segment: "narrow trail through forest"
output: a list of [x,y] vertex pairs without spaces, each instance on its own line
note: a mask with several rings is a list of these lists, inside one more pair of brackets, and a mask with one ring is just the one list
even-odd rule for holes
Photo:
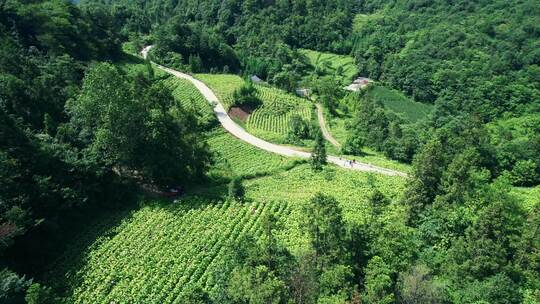
[[[269,152],[289,157],[309,158],[312,153],[296,150],[292,148],[270,143],[254,136],[245,130],[232,120],[223,106],[217,97],[209,87],[201,81],[192,76],[154,63],[159,68],[174,76],[188,80],[196,87],[212,106],[214,113],[217,117],[223,128],[236,137],[252,145]],[[341,158],[336,156],[328,155],[327,161],[343,168],[360,171],[378,173],[391,176],[400,176],[407,177],[407,174],[402,172],[359,162],[352,164]],[[152,46],[147,46],[140,52],[144,59],[147,57],[149,51]]]

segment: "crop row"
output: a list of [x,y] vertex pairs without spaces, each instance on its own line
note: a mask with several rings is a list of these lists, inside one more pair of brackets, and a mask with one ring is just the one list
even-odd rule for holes
[[299,114],[304,120],[309,120],[311,116],[311,110],[310,103],[304,99],[299,98],[284,91],[276,88],[261,86],[256,86],[257,90],[257,96],[262,100],[263,105],[251,114],[247,122],[248,130],[255,131],[260,131],[271,132],[284,135],[288,132],[290,119],[293,114]]
[[228,74],[197,74],[196,78],[200,80],[210,87],[217,96],[227,110],[233,103],[233,95],[234,91],[240,88],[245,82],[242,78],[236,75]]
[[210,105],[205,98],[192,83],[187,80],[174,77],[169,77],[163,81],[163,84],[172,91],[173,96],[180,104],[185,109],[190,110],[198,115],[203,124],[209,124],[215,120],[214,114]]
[[290,130],[289,122],[291,118],[294,114],[297,114],[305,120],[309,121],[311,114],[311,108],[303,107],[295,111],[291,111],[281,115],[276,115],[267,109],[263,108],[252,113],[247,122],[248,129],[253,129],[276,133],[281,134],[285,134]]
[[223,171],[227,175],[232,175],[251,176],[258,175],[274,171],[290,164],[293,160],[261,150],[235,138],[229,134],[222,131],[213,133],[208,140],[211,150],[215,153],[216,163],[213,168]]
[[83,266],[65,276],[71,288],[71,303],[101,303],[124,302],[151,303],[179,303],[179,296],[186,287],[197,284],[209,290],[215,285],[216,277],[223,269],[229,246],[246,234],[257,235],[261,234],[260,222],[262,214],[271,213],[279,216],[288,211],[288,206],[284,203],[262,203],[242,204],[234,202],[218,203],[210,203],[197,199],[188,199],[172,205],[147,206],[136,212],[121,227],[114,236],[100,241],[98,246],[90,246],[91,250],[86,252]]

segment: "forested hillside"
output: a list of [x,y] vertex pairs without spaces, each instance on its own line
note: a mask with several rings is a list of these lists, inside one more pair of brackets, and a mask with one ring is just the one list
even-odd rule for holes
[[[291,82],[298,81],[307,66],[307,59],[298,52],[296,48],[307,48],[345,53],[350,52],[352,45],[349,39],[356,3],[350,0],[324,1],[280,1],[275,3],[266,1],[243,1],[239,0],[225,1],[216,0],[202,1],[183,0],[179,1],[104,1],[84,0],[81,4],[88,7],[106,7],[110,9],[118,22],[123,25],[123,33],[127,35],[131,33],[145,34],[155,32],[155,58],[163,62],[189,65],[192,71],[236,71],[238,67],[236,61],[242,64],[244,74],[254,73],[281,86],[295,88]],[[229,47],[235,48],[235,54],[228,51]],[[207,63],[202,65],[198,63],[201,59]]]
[[[0,0],[0,303],[213,303],[217,304],[302,303],[466,303],[475,304],[540,303],[540,2],[532,0],[435,0],[148,0],[80,0]],[[358,76],[367,77],[365,86],[353,92],[343,89]],[[330,145],[322,135],[326,124],[339,143]],[[146,45],[148,61],[138,56]]]
[[[386,115],[387,124],[378,119],[366,126],[364,117],[358,117],[358,131],[353,136],[365,136],[369,145],[384,151],[391,157],[409,161],[428,136],[437,132],[454,133],[458,137],[471,123],[484,130],[484,142],[489,142],[486,164],[493,175],[509,175],[516,185],[530,185],[540,183],[539,124],[536,118],[540,109],[539,47],[540,43],[540,4],[536,1],[362,1],[359,11],[363,12],[355,17],[353,53],[359,64],[360,73],[378,80],[383,84],[399,90],[417,101],[434,104],[434,110],[425,123],[416,125],[413,131],[391,115]],[[379,135],[373,133],[381,132],[391,139],[386,143]],[[392,151],[395,142],[406,151]],[[365,114],[370,118],[376,114],[372,111]],[[517,123],[511,127],[507,120]],[[363,131],[370,126],[373,131]],[[401,124],[403,128],[395,127]]]
[[[1,287],[0,302],[9,303],[22,299],[27,287],[32,283],[29,279],[43,269],[45,262],[56,257],[65,245],[73,229],[77,230],[88,220],[115,206],[130,205],[133,197],[133,180],[162,185],[201,178],[209,164],[209,153],[204,143],[195,140],[200,131],[194,116],[176,104],[169,90],[162,85],[151,69],[130,73],[110,64],[98,62],[128,60],[121,50],[121,40],[112,15],[105,9],[82,10],[67,1],[10,1],[1,3],[0,20],[0,253],[2,257],[0,276]],[[6,263],[15,270],[31,275],[25,278],[5,268]],[[40,285],[32,285],[33,291],[40,293]]]

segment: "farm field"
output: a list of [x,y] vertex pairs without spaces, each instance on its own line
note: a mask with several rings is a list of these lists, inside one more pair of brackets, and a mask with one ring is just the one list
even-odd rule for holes
[[120,224],[107,231],[106,235],[99,238],[81,253],[76,243],[63,257],[63,261],[77,261],[76,265],[57,265],[50,275],[51,278],[63,278],[69,303],[183,303],[182,297],[183,291],[195,286],[200,286],[211,293],[216,281],[226,269],[226,262],[229,246],[246,234],[257,236],[261,234],[260,220],[264,214],[271,213],[278,217],[286,217],[289,212],[288,204],[276,202],[269,203],[263,202],[246,203],[228,202],[212,202],[193,197],[183,199],[173,204],[169,202],[149,202],[143,207],[127,216]]
[[[260,222],[263,215],[271,213],[278,217],[284,228],[278,236],[294,253],[308,245],[301,223],[303,205],[317,191],[335,195],[342,208],[346,222],[361,223],[367,221],[370,211],[366,203],[368,195],[376,187],[394,201],[398,199],[405,183],[404,178],[372,175],[331,167],[326,168],[322,173],[313,173],[309,165],[262,151],[244,143],[221,130],[210,132],[208,141],[211,149],[217,156],[212,175],[225,176],[241,175],[245,177],[246,203],[225,201],[226,192],[220,186],[210,185],[188,191],[187,196],[176,202],[145,199],[137,210],[113,214],[99,220],[80,236],[51,268],[48,278],[57,290],[63,290],[67,300],[71,303],[135,303],[182,303],[183,293],[198,285],[210,294],[217,293],[217,284],[227,270],[227,261],[230,246],[244,235],[260,236],[261,232]],[[198,195],[198,192],[218,194],[214,199]]]
[[[406,180],[401,177],[391,177],[378,174],[361,173],[332,166],[325,168],[322,173],[313,172],[307,163],[276,174],[246,181],[247,189],[247,195],[253,199],[262,201],[281,200],[293,203],[301,203],[308,200],[316,191],[332,195],[340,202],[343,209],[345,218],[351,221],[362,220],[361,211],[365,208],[364,204],[367,198],[366,194],[375,188],[386,194],[389,198],[398,199],[404,188]],[[274,193],[271,197],[267,196],[270,192]]]
[[309,122],[314,114],[311,103],[308,101],[276,88],[256,85],[257,93],[257,97],[263,102],[262,106],[255,110],[249,117],[246,124],[247,131],[255,135],[267,140],[280,143],[284,142],[285,137],[289,129],[289,123],[290,119],[294,114],[298,114],[303,119]]
[[374,99],[380,101],[384,104],[385,108],[395,113],[405,120],[413,123],[427,116],[432,111],[432,106],[427,104],[416,102],[397,91],[378,85],[374,85],[372,89],[367,93]]
[[218,124],[217,120],[210,105],[205,98],[196,88],[192,83],[187,80],[170,76],[164,80],[164,85],[170,89],[171,89],[173,97],[181,104],[184,109],[188,109],[195,113],[199,117],[199,121],[205,126],[214,126]]
[[233,94],[235,90],[240,88],[245,82],[240,76],[229,74],[196,74],[195,77],[203,82],[211,88],[212,90],[223,104],[223,105],[228,110],[233,103]]
[[[271,142],[280,143],[285,143],[285,138],[289,128],[289,120],[293,114],[298,114],[305,120],[309,122],[314,114],[311,103],[307,100],[298,97],[281,89],[260,85],[254,85],[257,91],[256,95],[262,102],[262,106],[251,113],[244,125],[247,131],[256,136]],[[210,87],[216,94],[227,109],[233,104],[233,95],[234,91],[242,86],[246,82],[240,77],[235,75],[221,74],[197,74],[196,77]]]
[[334,54],[305,49],[301,49],[300,52],[304,54],[309,60],[312,66],[325,73],[329,75],[335,75],[339,81],[343,84],[347,84],[351,82],[354,77],[358,74],[358,69],[354,61],[354,58],[350,56]]
[[214,154],[216,159],[216,163],[211,170],[210,175],[232,177],[236,176],[247,177],[254,177],[268,174],[294,166],[295,163],[305,161],[305,160],[292,159],[266,152],[244,142],[234,137],[225,131],[219,129],[212,132],[208,140],[209,147]]
[[[309,166],[304,165],[290,171],[273,176],[250,180],[246,183],[247,195],[253,202],[244,203],[211,201],[195,197],[184,198],[175,203],[151,201],[125,217],[121,223],[106,230],[90,245],[83,234],[81,242],[75,242],[48,276],[58,290],[64,290],[69,303],[109,303],[113,301],[124,303],[182,303],[183,292],[198,285],[211,294],[215,292],[216,284],[227,269],[228,249],[240,238],[245,235],[259,236],[261,232],[260,222],[263,215],[270,213],[280,218],[284,227],[278,237],[295,252],[308,244],[301,229],[302,203],[321,186],[326,188],[325,192],[333,193],[345,189],[350,193],[339,198],[346,221],[361,222],[366,221],[369,214],[365,201],[373,183],[383,182],[379,178],[361,174],[349,175],[342,170],[330,171],[318,176],[304,175],[310,171]],[[395,198],[404,183],[397,178],[393,181],[387,181],[380,184],[381,190],[386,191]],[[299,186],[306,177],[313,179],[304,186]],[[269,190],[274,196],[268,197]],[[90,235],[96,234],[89,230]]]

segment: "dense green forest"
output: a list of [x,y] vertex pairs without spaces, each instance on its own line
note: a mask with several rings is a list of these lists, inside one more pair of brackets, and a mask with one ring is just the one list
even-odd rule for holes
[[[313,0],[162,0],[138,1],[83,0],[76,4],[62,0],[0,0],[0,303],[8,303],[392,303],[540,303],[540,61],[540,5],[539,1]],[[224,103],[270,109],[267,120],[248,121],[248,127],[269,121],[280,106],[297,111],[286,92],[301,87],[311,88],[313,101],[324,105],[326,116],[340,127],[344,138],[341,149],[328,150],[318,124],[310,120],[311,108],[280,121],[279,130],[298,139],[315,138],[311,160],[288,159],[257,149],[219,130],[208,102],[191,83],[170,76],[134,54],[152,43],[149,60],[192,74],[207,83],[217,74],[210,86]],[[326,163],[328,152],[353,160],[375,152],[411,167],[409,177],[386,176],[343,169]],[[374,82],[356,93],[341,89],[354,76],[370,77]],[[187,188],[187,195],[173,202],[161,194],[176,184]],[[231,74],[261,77],[266,83],[255,85]]]
[[[82,10],[65,1],[8,2],[2,2],[0,25],[0,213],[0,249],[4,258],[15,260],[14,266],[24,272],[32,273],[34,268],[41,268],[43,262],[57,254],[65,236],[74,227],[81,226],[89,214],[98,214],[122,201],[129,202],[133,188],[131,179],[139,179],[158,185],[166,185],[201,178],[210,161],[207,146],[196,140],[200,129],[194,115],[176,105],[170,91],[155,80],[153,73],[146,72],[130,75],[110,64],[98,62],[124,60],[113,16],[104,9]],[[2,270],[2,303],[23,293],[31,281],[7,270]]]
[[[427,138],[420,132],[433,134],[432,130],[450,128],[456,130],[467,121],[485,126],[486,140],[492,144],[489,169],[495,175],[507,174],[517,185],[530,185],[539,183],[539,126],[537,117],[540,94],[538,46],[540,42],[540,5],[535,1],[435,1],[431,3],[420,1],[363,1],[361,6],[362,14],[356,17],[354,27],[354,55],[358,61],[361,74],[377,79],[382,83],[400,90],[418,101],[435,104],[434,111],[424,124],[415,126],[424,130],[412,135],[406,127],[404,132],[392,128],[394,119],[387,117],[391,122],[375,128],[381,132],[388,132],[391,147],[396,141],[406,147],[407,153],[385,149],[381,137],[374,135],[378,140],[366,140],[380,150],[387,150],[389,156],[408,161],[417,149],[417,138]],[[512,127],[503,121],[509,120],[517,123]],[[425,140],[420,139],[420,144],[424,144]]]

